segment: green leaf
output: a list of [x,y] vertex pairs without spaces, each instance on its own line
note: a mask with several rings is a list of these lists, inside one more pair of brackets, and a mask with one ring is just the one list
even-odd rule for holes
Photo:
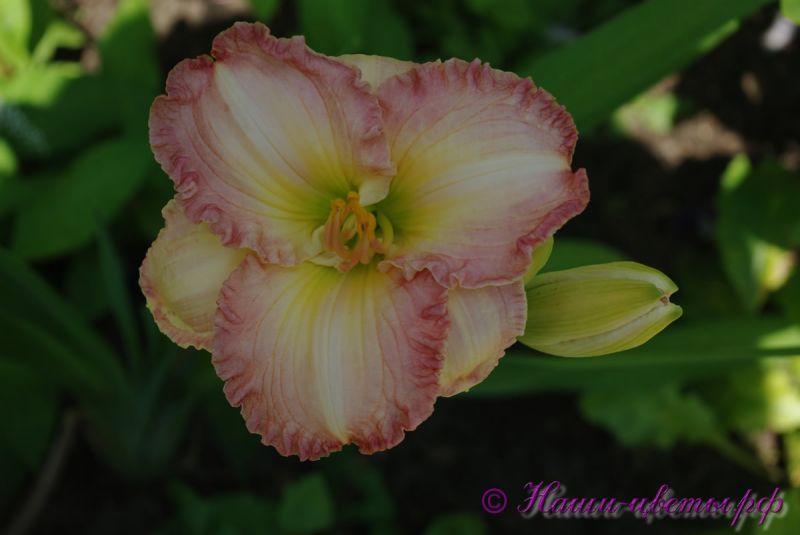
[[5,309],[0,309],[0,344],[3,348],[2,358],[25,362],[36,369],[41,375],[51,375],[54,383],[61,389],[72,394],[74,398],[83,401],[94,402],[110,392],[114,377],[108,377],[112,372],[100,367],[100,363],[94,362],[40,327],[30,319],[22,318]]
[[0,430],[0,464],[20,462],[29,470],[35,470],[39,465],[44,455],[55,424],[56,414],[56,401],[52,386],[46,383],[41,376],[22,363],[0,358],[0,417],[4,423]]
[[9,104],[40,106],[45,106],[52,102],[60,92],[64,90],[70,82],[80,77],[82,73],[80,64],[63,62],[44,64],[30,63],[20,68],[10,80],[0,80],[0,96]]
[[299,0],[298,9],[301,31],[308,41],[309,46],[325,54],[336,55],[348,52],[361,52],[364,44],[364,33],[368,23],[367,16],[370,0]]
[[525,0],[466,0],[466,6],[476,15],[483,19],[487,19],[508,30],[521,30],[541,26],[542,21],[538,20],[537,11],[542,7]]
[[121,333],[124,347],[131,362],[134,373],[138,374],[141,360],[141,348],[133,309],[128,291],[126,287],[126,277],[122,262],[107,230],[102,224],[98,222],[97,229],[99,256],[103,286],[117,324]]
[[794,273],[783,287],[778,294],[778,300],[788,318],[795,324],[800,325],[800,268],[795,268]]
[[386,486],[381,473],[370,459],[348,450],[337,456],[336,462],[324,463],[325,473],[329,480],[337,482],[337,491],[350,494],[351,489],[355,497],[343,504],[337,511],[337,517],[341,523],[356,523],[383,527],[397,524],[395,517],[396,509],[390,493]]
[[800,0],[781,0],[781,9],[783,16],[791,20],[797,24],[800,24]]
[[102,280],[101,271],[98,261],[98,252],[95,246],[76,253],[70,257],[65,275],[63,289],[66,298],[81,312],[83,317],[90,321],[97,319],[109,310],[109,299],[105,292],[97,292],[98,281]]
[[222,534],[241,535],[258,535],[278,532],[274,504],[256,495],[243,492],[204,497],[197,496],[192,489],[182,484],[173,484],[171,493],[178,506],[178,512],[164,533],[173,533],[183,535],[218,535]]
[[624,389],[592,389],[584,393],[580,398],[581,411],[588,421],[603,426],[614,434],[624,446],[654,445],[664,449],[673,447],[679,440],[698,443],[713,443],[726,433],[717,421],[713,411],[698,395],[682,392],[673,384],[666,384],[658,388],[630,386]]
[[580,399],[581,411],[587,420],[603,427],[614,434],[624,446],[654,445],[666,450],[679,442],[705,444],[716,447],[719,451],[745,466],[754,464],[751,456],[738,448],[730,439],[711,407],[695,394],[680,391],[675,384],[667,384],[654,388],[633,383],[624,388],[602,389],[591,389],[583,394]]
[[[77,148],[82,148],[86,143],[118,130],[122,121],[119,98],[113,85],[106,76],[87,75],[70,79],[51,97],[35,105],[29,104],[21,108],[28,121],[43,137],[47,156],[53,156],[63,153],[71,156]],[[64,125],[77,125],[81,128],[65,128]]]
[[794,175],[773,162],[765,162],[752,171],[746,156],[740,155],[732,160],[722,178],[722,185],[718,202],[718,218],[716,227],[717,241],[726,271],[746,310],[753,312],[761,306],[769,293],[781,287],[786,281],[794,264],[792,249],[800,244],[800,214],[797,210],[796,199],[800,198],[800,183]]
[[159,72],[155,57],[155,39],[149,16],[149,0],[124,0],[119,3],[113,19],[101,37],[98,44],[102,62],[102,74],[109,79],[122,113],[126,130],[129,134],[146,136],[150,105],[159,91]]
[[424,535],[483,535],[489,532],[480,514],[470,512],[464,512],[462,513],[452,513],[440,516],[433,521],[424,532]]
[[680,105],[678,98],[674,93],[668,91],[655,93],[647,92],[637,97],[614,112],[612,119],[615,128],[626,135],[630,135],[641,132],[649,134],[662,135],[668,134],[672,130]]
[[593,358],[573,359],[545,356],[517,347],[510,350],[487,380],[474,388],[470,394],[482,396],[503,396],[535,392],[569,390],[574,391],[589,388],[623,386],[631,383],[656,385],[710,376],[736,369],[763,358],[800,356],[800,327],[788,326],[784,320],[772,318],[738,318],[677,326],[662,333],[645,345],[619,354]]
[[794,430],[783,435],[783,440],[784,446],[783,450],[785,455],[787,476],[792,486],[796,487],[800,486],[800,430]]
[[800,428],[800,388],[797,383],[800,378],[800,359],[765,359],[721,377],[710,379],[704,387],[704,395],[716,408],[717,413],[726,426],[737,431],[750,434],[768,430],[779,432],[786,432]]
[[68,23],[62,20],[53,20],[47,27],[44,33],[34,49],[32,56],[32,61],[36,63],[40,63],[44,64],[52,58],[58,48],[81,48],[85,42],[85,36],[80,30]]
[[347,53],[362,53],[388,55],[402,59],[409,59],[412,51],[412,40],[411,33],[405,21],[397,14],[389,0],[300,0],[298,8],[301,28],[311,47],[321,52],[332,55]]
[[265,22],[269,22],[272,17],[275,13],[280,5],[280,0],[250,0],[250,3],[259,20]]
[[23,358],[34,361],[40,369],[66,388],[79,400],[101,393],[108,394],[124,388],[124,378],[118,359],[104,341],[84,321],[81,316],[73,307],[54,292],[52,288],[15,256],[0,248],[0,295],[4,296],[0,302],[0,347],[4,348],[3,356]]
[[302,533],[312,533],[328,529],[332,526],[334,517],[333,502],[324,479],[320,472],[305,476],[290,484],[286,488],[279,504],[278,519],[281,528],[289,532]]
[[390,0],[373,0],[369,5],[368,19],[375,22],[366,25],[363,48],[362,53],[388,56],[401,59],[411,59],[414,53],[412,32],[407,23],[394,9]]
[[119,139],[92,147],[78,158],[63,175],[59,177],[51,189],[35,199],[17,218],[12,237],[12,247],[21,256],[28,259],[42,259],[66,253],[89,242],[96,233],[96,217],[105,222],[110,222],[142,183],[153,165],[146,140]]
[[613,111],[669,74],[687,65],[690,61],[708,51],[737,28],[737,21],[770,1],[763,0],[649,0],[627,10],[614,19],[575,41],[541,58],[523,61],[516,71],[526,75],[531,75],[536,83],[554,95],[560,104],[565,105],[575,120],[580,131],[589,130],[610,116]]
[[0,79],[9,75],[13,75],[14,68],[24,63],[28,56],[27,44],[31,28],[31,12],[28,0],[4,0],[0,5]]
[[12,176],[16,173],[18,164],[16,156],[13,150],[6,140],[0,137],[0,193],[3,192],[2,188]]

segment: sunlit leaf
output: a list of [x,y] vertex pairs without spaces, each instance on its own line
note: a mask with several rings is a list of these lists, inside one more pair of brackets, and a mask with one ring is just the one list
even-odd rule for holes
[[764,301],[769,293],[781,287],[790,275],[795,260],[792,251],[793,247],[800,245],[800,213],[797,209],[796,199],[800,199],[800,181],[791,173],[773,163],[765,162],[753,171],[745,155],[740,155],[732,160],[723,176],[718,204],[717,241],[726,270],[746,310],[755,311]]
[[713,404],[721,419],[728,428],[747,433],[754,433],[766,430],[785,432],[800,428],[800,363],[800,359],[766,359],[709,381],[704,388],[704,394]]
[[15,154],[12,148],[5,139],[0,138],[0,193],[3,193],[3,185],[8,181],[10,177],[16,173],[18,162]]
[[46,64],[31,63],[25,65],[18,70],[13,77],[7,80],[0,80],[0,96],[6,103],[11,104],[38,106],[43,106],[52,102],[61,91],[73,80],[77,79],[82,73],[80,65],[76,63],[61,62]]
[[787,18],[791,20],[797,24],[800,24],[800,0],[781,0],[781,6],[782,14]]
[[47,27],[41,38],[35,46],[32,56],[32,61],[36,63],[44,63],[51,59],[58,48],[79,48],[83,46],[85,42],[85,35],[73,25],[61,20],[53,20]]
[[639,132],[654,134],[668,134],[672,128],[679,108],[679,100],[673,92],[662,92],[658,93],[645,93],[618,109],[613,116],[613,121],[615,128],[628,135]]
[[28,54],[27,46],[31,27],[31,12],[28,0],[3,0],[0,4],[0,79],[14,75],[14,69],[26,61]]

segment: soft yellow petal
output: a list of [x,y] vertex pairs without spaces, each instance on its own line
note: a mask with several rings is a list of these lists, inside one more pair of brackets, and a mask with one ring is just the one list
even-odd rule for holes
[[358,54],[347,54],[338,57],[339,60],[354,67],[358,68],[361,74],[361,79],[366,82],[372,87],[373,91],[379,87],[385,80],[393,76],[404,73],[416,65],[416,63],[383,56]]
[[450,290],[448,296],[448,311],[451,322],[444,363],[440,377],[440,395],[451,396],[467,390],[484,380],[495,367],[507,348],[524,332],[527,308],[523,283],[518,281],[504,286],[489,286],[478,289],[455,288]]
[[162,212],[166,225],[148,251],[140,269],[140,284],[149,307],[160,330],[181,347],[192,345],[199,348],[209,349],[217,298],[224,281],[246,255],[247,251],[222,246],[219,237],[214,234],[203,224],[196,224],[189,221],[178,202],[172,199],[164,208]]

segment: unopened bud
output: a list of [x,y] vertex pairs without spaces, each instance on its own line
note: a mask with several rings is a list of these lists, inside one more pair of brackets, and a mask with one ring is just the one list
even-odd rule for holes
[[537,246],[533,251],[531,255],[532,261],[530,266],[523,278],[523,282],[527,286],[530,282],[546,264],[552,252],[554,243],[554,239],[552,236]]
[[655,269],[633,262],[612,262],[537,275],[529,284],[526,290],[528,302],[528,318],[525,332],[519,339],[523,344],[548,354],[573,357],[588,357],[620,352],[643,344],[682,315],[682,309],[668,300],[678,288],[667,276]]

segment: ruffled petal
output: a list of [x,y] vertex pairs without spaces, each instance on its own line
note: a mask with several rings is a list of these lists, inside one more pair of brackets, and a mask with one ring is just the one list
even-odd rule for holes
[[393,76],[401,74],[409,70],[417,65],[416,63],[383,56],[358,54],[348,54],[337,56],[339,60],[358,69],[361,74],[361,79],[369,84],[373,90],[377,89],[385,80]]
[[377,90],[396,171],[388,197],[379,206],[394,226],[394,246],[387,263],[400,268],[408,278],[421,269],[430,269],[440,284],[471,288],[506,284],[522,276],[530,263],[530,251],[572,217],[582,211],[590,198],[585,171],[571,171],[571,157],[578,134],[570,115],[545,92],[530,81],[474,61],[451,60],[421,65],[385,81]]
[[465,391],[483,381],[495,367],[505,352],[525,330],[527,310],[526,298],[522,281],[517,281],[503,286],[489,286],[478,289],[455,288],[450,290],[448,296],[448,310],[451,326],[447,341],[444,364],[440,376],[440,396],[451,396]]
[[302,37],[276,39],[263,24],[237,23],[214,40],[211,57],[183,61],[172,70],[167,81],[167,95],[156,98],[150,112],[150,141],[157,159],[171,178],[192,222],[205,221],[223,240],[224,245],[254,249],[266,261],[289,266],[318,254],[320,245],[311,238],[314,230],[326,221],[332,199],[344,197],[351,190],[360,192],[362,204],[371,204],[385,197],[394,169],[382,129],[381,112],[376,100],[353,67],[309,50]]
[[172,200],[161,210],[166,224],[150,248],[140,268],[139,282],[147,303],[160,330],[181,347],[194,346],[201,349],[209,349],[210,345],[217,298],[225,280],[244,258],[248,251],[226,247],[221,244],[219,237],[210,231],[205,224],[195,224],[188,219],[177,201]]
[[306,263],[292,267],[264,264],[251,254],[224,284],[215,321],[213,364],[225,384],[224,391],[231,405],[240,407],[248,428],[284,455],[297,455],[302,459],[316,459],[337,450],[347,443],[356,443],[363,454],[392,447],[403,439],[404,431],[412,429],[430,415],[438,390],[438,378],[447,331],[446,291],[426,271],[407,281],[397,273],[386,274],[362,265],[343,275],[332,268]]

